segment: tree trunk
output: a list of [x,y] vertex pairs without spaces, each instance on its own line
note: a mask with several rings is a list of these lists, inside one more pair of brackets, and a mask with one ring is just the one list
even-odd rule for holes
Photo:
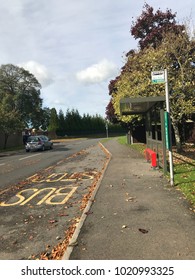
[[176,121],[172,121],[172,123],[174,131],[175,138],[176,144],[176,148],[178,153],[180,153],[182,150],[182,146],[181,139],[179,131],[178,122]]

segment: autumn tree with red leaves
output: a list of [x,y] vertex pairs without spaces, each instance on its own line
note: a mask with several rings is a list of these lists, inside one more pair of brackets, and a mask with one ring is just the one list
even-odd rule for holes
[[155,48],[157,47],[161,44],[163,37],[163,35],[170,31],[174,33],[175,34],[179,34],[183,31],[185,30],[185,26],[177,24],[176,19],[176,13],[172,13],[171,9],[167,9],[166,12],[162,12],[159,8],[154,14],[154,9],[146,3],[145,2],[144,9],[141,15],[137,18],[136,22],[132,22],[131,31],[130,29],[131,34],[135,39],[139,39],[138,45],[142,51],[144,48],[151,47]]
[[112,98],[111,98],[109,103],[108,104],[106,108],[106,119],[112,123],[114,124],[118,122],[117,117],[116,117],[112,102]]
[[164,85],[151,85],[151,73],[152,69],[167,69],[169,81],[170,97],[171,117],[175,135],[177,150],[181,150],[181,137],[179,127],[184,123],[186,119],[190,118],[194,112],[195,96],[194,92],[195,70],[195,35],[195,30],[186,25],[181,25],[176,22],[176,13],[173,14],[168,8],[165,13],[158,9],[154,14],[154,9],[145,3],[141,16],[137,18],[137,21],[132,23],[131,34],[135,39],[139,39],[138,44],[139,48],[136,50],[130,50],[126,55],[127,59],[124,65],[121,69],[120,75],[110,82],[108,89],[112,101],[111,105],[107,106],[107,115],[111,115],[115,114],[118,121],[128,124],[134,122],[134,116],[122,116],[120,113],[120,99],[126,97],[136,97],[164,95]]

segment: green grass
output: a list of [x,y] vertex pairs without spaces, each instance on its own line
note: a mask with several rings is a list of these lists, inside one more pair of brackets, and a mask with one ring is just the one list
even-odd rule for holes
[[[190,159],[179,163],[174,164],[174,183],[175,187],[181,191],[184,195],[184,196],[195,209],[195,162]],[[139,143],[137,143],[130,145],[127,144],[127,140],[126,136],[121,136],[123,137],[118,137],[118,142],[123,145],[126,145],[138,151],[142,154],[144,154],[145,144]]]
[[175,186],[180,189],[189,202],[195,207],[195,161],[191,162],[187,162],[176,164],[174,167],[174,178]]
[[144,150],[146,149],[146,145],[142,143],[135,143],[130,146],[133,148],[133,149],[138,151],[144,155]]
[[127,137],[125,136],[121,136],[117,138],[118,142],[121,144],[127,144]]
[[127,144],[127,137],[125,136],[120,136],[122,137],[118,137],[118,142],[123,145],[126,145],[140,152],[140,153],[144,153],[144,151],[146,147],[146,145],[141,143],[134,143],[131,145]]

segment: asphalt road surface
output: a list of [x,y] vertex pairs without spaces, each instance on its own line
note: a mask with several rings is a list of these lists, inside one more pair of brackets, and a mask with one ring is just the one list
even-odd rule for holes
[[79,139],[77,140],[73,140],[62,142],[54,143],[54,147],[53,150],[48,150],[43,152],[36,151],[38,152],[26,153],[25,150],[11,153],[0,154],[0,183],[1,181],[0,189],[0,193],[7,186],[11,184],[15,184],[24,179],[30,176],[44,168],[46,168],[67,157],[79,151],[97,143],[100,139]]
[[23,151],[17,152],[16,154],[7,156],[1,156],[0,165],[0,178],[1,182],[0,199],[0,242],[1,246],[0,255],[0,259],[16,260],[25,259],[60,259],[76,226],[79,222],[85,208],[100,178],[108,159],[104,150],[100,144],[98,139],[84,140],[85,139],[62,143],[58,143],[54,145],[54,149],[50,151],[27,153]]

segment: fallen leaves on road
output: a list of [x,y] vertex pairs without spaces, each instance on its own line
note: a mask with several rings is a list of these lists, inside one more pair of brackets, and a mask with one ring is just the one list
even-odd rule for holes
[[69,216],[70,215],[66,213],[62,214],[64,213],[60,213],[57,215],[61,217],[65,216]]
[[124,200],[127,202],[134,202],[136,198],[137,197],[129,197]]
[[88,189],[88,193],[83,196],[81,203],[80,210],[84,210],[87,205],[88,202],[92,196],[93,192],[94,191],[96,187],[98,182],[101,175],[101,172],[97,172],[95,175],[94,179],[91,186]]
[[[46,227],[48,229],[54,230],[55,226],[58,229],[61,225],[60,221],[65,219],[65,223],[64,233],[58,232],[53,236],[55,240],[42,251],[37,254],[32,254],[28,259],[53,260],[61,260],[68,246],[76,246],[78,245],[77,241],[71,243],[72,238],[76,228],[80,220],[83,210],[86,216],[92,214],[93,212],[89,210],[85,210],[87,205],[89,201],[93,203],[95,201],[93,195],[97,187],[103,171],[104,171],[108,161],[107,161],[110,156],[108,153],[104,165],[101,171],[96,171],[96,168],[91,169],[87,167],[85,171],[81,173],[75,172],[70,179],[74,179],[76,183],[76,181],[80,180],[82,185],[82,180],[85,180],[85,185],[82,190],[81,197],[75,192],[76,195],[71,197],[70,201],[66,202],[66,205],[62,205],[60,210],[57,210],[53,215],[49,217],[46,215]],[[24,188],[26,189],[32,186],[35,182],[41,184],[43,180],[49,176],[55,166],[52,166],[40,172],[13,186],[8,190],[11,192]],[[31,215],[22,220],[24,224],[34,223],[39,219],[45,216],[45,215],[40,215],[34,217]],[[72,158],[79,156],[81,158],[89,153],[83,150],[63,160],[63,162],[68,161],[72,162]],[[32,234],[26,236],[28,239],[34,242],[36,241],[36,234]],[[76,209],[78,217],[73,218],[72,213]],[[28,203],[27,207],[33,208],[33,206]],[[70,218],[59,218],[61,217],[65,217],[70,215]],[[13,243],[17,245],[17,240]],[[68,208],[75,207],[73,210]],[[109,186],[113,188],[113,185]],[[83,250],[87,250],[84,247]],[[103,215],[102,219],[105,217]]]
[[127,225],[123,225],[122,228],[122,229],[127,228]]
[[49,220],[50,225],[51,224],[59,222],[58,221],[54,219],[53,220]]
[[140,228],[139,227],[139,231],[144,234],[148,233],[148,230]]
[[84,213],[87,215],[93,214],[93,212],[92,211],[88,211]]
[[136,198],[137,197],[129,196],[129,193],[127,192],[125,193],[127,197],[125,200],[127,202],[134,202]]
[[[65,239],[58,244],[53,248],[51,252],[45,252],[40,255],[40,259],[43,260],[60,260],[62,257],[68,246],[77,246],[77,242],[70,244],[70,241],[74,233],[78,223],[80,220],[80,216],[76,218],[75,217],[68,229],[65,233]],[[83,197],[81,201],[80,210],[83,211],[87,205],[88,202],[92,196],[100,177],[102,173],[101,172],[97,172],[92,183],[88,188],[88,190],[87,194],[83,195]],[[54,224],[58,222],[57,220],[53,219],[48,221],[50,224]],[[87,215],[91,214],[94,212],[88,211],[84,213]],[[68,214],[60,213],[62,214],[57,214],[60,216],[65,216]],[[67,206],[64,207],[67,209]],[[93,203],[94,199],[92,199]]]
[[45,252],[41,254],[40,259],[43,260],[60,260],[62,257],[66,249],[69,245],[70,240],[73,235],[76,228],[76,224],[75,219],[72,225],[71,225],[65,233],[65,239],[53,248],[50,254],[48,256],[48,252]]

